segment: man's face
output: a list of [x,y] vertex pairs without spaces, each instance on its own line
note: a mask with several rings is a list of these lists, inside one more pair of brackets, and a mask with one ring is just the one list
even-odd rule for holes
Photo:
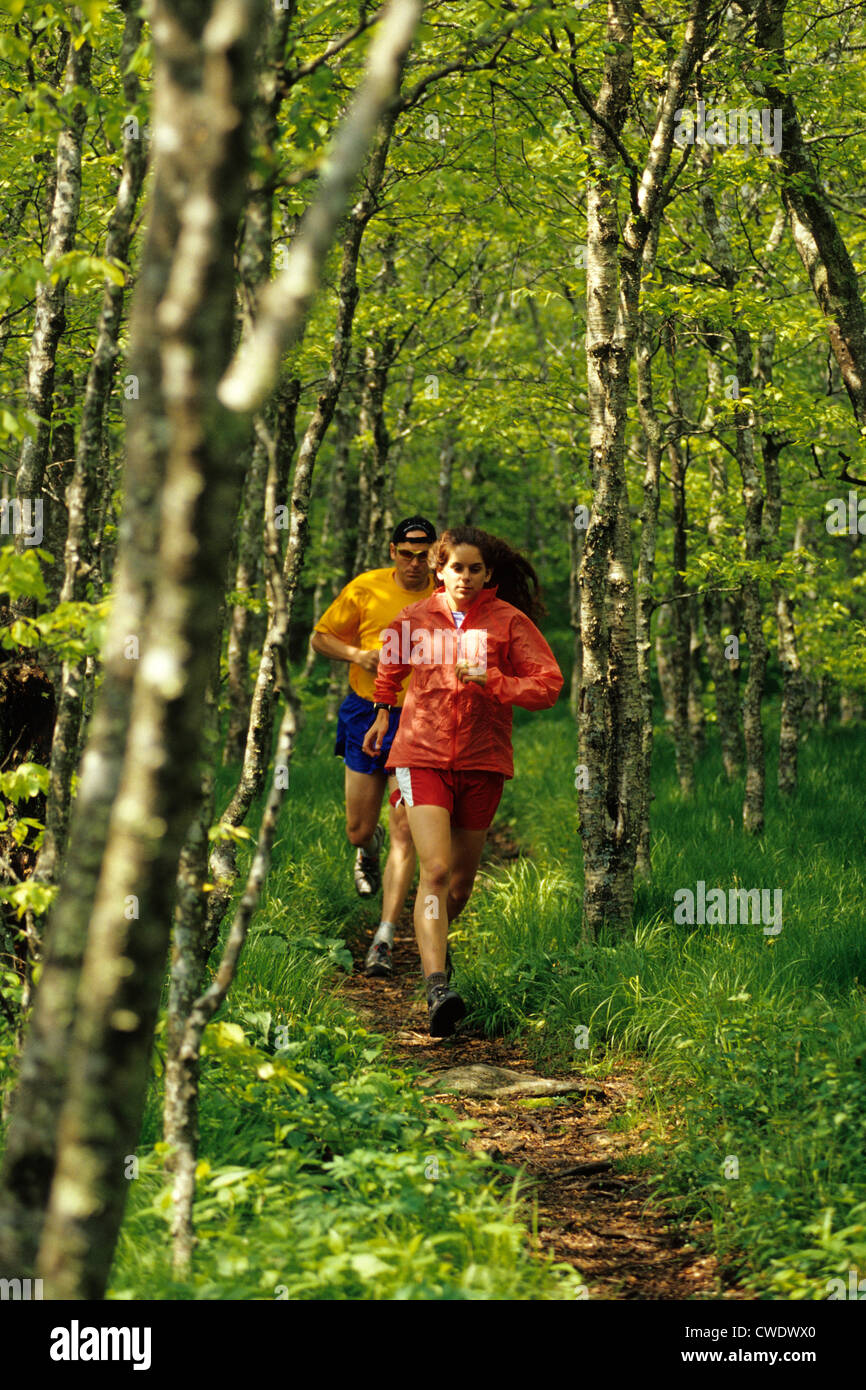
[[427,585],[430,573],[428,563],[430,544],[422,532],[412,533],[396,545],[392,542],[390,546],[390,555],[395,564],[397,581],[404,589],[419,591],[424,589]]

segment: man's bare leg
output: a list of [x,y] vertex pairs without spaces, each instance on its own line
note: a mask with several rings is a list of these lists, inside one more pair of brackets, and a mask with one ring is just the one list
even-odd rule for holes
[[420,873],[414,912],[415,932],[425,978],[434,973],[444,973],[448,928],[447,902],[450,874],[451,846],[451,828],[449,811],[433,804],[408,808],[408,818],[419,859]]
[[368,849],[378,823],[387,780],[384,772],[364,773],[345,767],[346,830],[349,842],[357,848]]
[[[382,920],[384,924],[397,923],[411,885],[416,863],[416,855],[405,807],[402,803],[396,807],[389,805],[389,832],[390,848],[384,871],[383,884]],[[392,794],[397,785],[395,776],[391,775],[388,780],[388,791]]]

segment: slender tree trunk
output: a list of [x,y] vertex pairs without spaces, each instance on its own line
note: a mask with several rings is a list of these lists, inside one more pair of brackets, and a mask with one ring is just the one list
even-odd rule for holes
[[578,504],[574,503],[567,510],[567,517],[569,548],[569,620],[573,635],[573,648],[570,690],[570,709],[576,722],[578,718],[582,678],[583,652],[580,623],[580,600],[579,577],[582,555],[584,530],[574,524],[581,517],[577,510]]
[[[313,598],[313,610],[312,623],[314,628],[328,605],[347,581],[348,574],[343,557],[345,553],[345,532],[347,525],[347,479],[350,449],[355,426],[355,415],[347,408],[342,393],[335,410],[336,433],[333,464],[330,473],[327,499],[323,517],[320,544],[321,561]],[[307,678],[311,675],[317,658],[310,642],[304,674]],[[334,662],[330,666],[345,667],[346,663]]]
[[[250,703],[248,663],[251,637],[250,609],[247,602],[239,602],[232,605],[227,644],[227,694],[229,710],[229,721],[223,757],[224,764],[242,762],[249,719]],[[264,482],[267,466],[266,452],[261,442],[257,439],[252,450],[251,463],[246,477],[244,506],[238,541],[238,555],[234,578],[234,591],[249,601],[253,599],[258,571],[264,508]]]
[[787,0],[756,0],[750,7],[755,19],[754,40],[756,48],[773,59],[773,67],[764,62],[750,85],[772,108],[782,110],[781,142],[777,161],[780,171],[782,201],[787,213],[795,247],[809,278],[817,301],[827,321],[829,340],[858,424],[866,427],[866,316],[858,274],[824,192],[819,173],[801,129],[795,98],[788,83],[778,81],[788,76],[785,48],[784,15]]
[[389,460],[388,455],[390,439],[385,418],[385,398],[389,368],[394,358],[395,340],[391,335],[382,342],[374,341],[367,343],[366,356],[365,410],[362,405],[361,432],[370,435],[370,483],[368,517],[362,557],[358,566],[360,572],[372,567],[377,563],[383,548],[383,524]]
[[[695,0],[682,47],[671,61],[645,168],[628,168],[631,212],[621,233],[614,176],[621,154],[619,136],[627,111],[632,68],[633,10],[629,0],[609,0],[604,76],[591,131],[591,151],[587,198],[588,249],[586,282],[588,391],[594,497],[580,573],[584,668],[580,704],[580,761],[588,767],[588,787],[580,793],[580,818],[584,857],[584,931],[593,936],[605,923],[622,928],[631,921],[640,809],[640,739],[642,716],[638,673],[631,527],[624,458],[630,362],[637,329],[646,242],[662,211],[676,119],[686,85],[703,48],[707,11],[705,0]],[[585,99],[577,72],[577,55],[572,41],[572,79],[581,100]]]
[[[653,735],[653,698],[650,663],[654,572],[660,498],[661,459],[664,442],[664,433],[655,408],[652,375],[653,337],[646,314],[642,312],[639,319],[636,349],[638,407],[645,441],[645,463],[643,483],[643,502],[640,518],[640,543],[637,578],[636,624],[638,675],[642,711],[639,768],[639,818],[636,871],[646,877],[651,875],[651,837],[650,818]],[[647,243],[646,260],[654,261],[658,233],[657,227]]]
[[166,1019],[166,1067],[164,1085],[163,1140],[171,1149],[167,1166],[173,1177],[172,1249],[175,1272],[181,1277],[188,1267],[194,1243],[191,1218],[198,1140],[199,1052],[189,1057],[181,1056],[187,1021],[194,1002],[202,990],[206,974],[205,922],[208,833],[214,814],[214,765],[219,745],[219,642],[214,642],[212,668],[206,695],[199,806],[188,831],[179,862],[171,957],[170,989]]
[[398,471],[402,458],[405,439],[408,434],[409,420],[413,399],[415,368],[414,362],[410,361],[408,365],[404,390],[396,425],[395,436],[390,453],[390,467],[387,471],[382,525],[385,536],[390,537],[396,523],[395,506],[396,483]]
[[[781,705],[778,781],[779,792],[790,796],[797,788],[800,725],[805,697],[805,684],[797,646],[793,602],[782,583],[773,580],[772,588],[777,626],[777,651],[783,682]],[[762,451],[766,497],[764,520],[766,546],[772,557],[781,555],[782,497],[779,458],[783,446],[778,435],[765,429],[762,433]],[[771,385],[775,331],[763,335],[759,351],[759,375],[763,386]]]
[[[37,287],[34,328],[28,355],[27,374],[27,408],[37,419],[36,433],[26,435],[22,445],[16,477],[16,494],[20,501],[44,505],[43,488],[48,463],[57,348],[66,326],[66,279],[61,277],[53,285],[47,275]],[[53,203],[50,218],[45,259],[46,273],[74,247],[80,205],[82,145],[87,116],[85,105],[77,101],[58,138]],[[63,91],[64,97],[76,89],[89,89],[92,52],[89,40],[69,44]],[[16,601],[15,610],[21,614],[33,611],[33,600]],[[26,536],[20,532],[16,537],[16,549],[23,550],[26,544]],[[77,24],[84,18],[76,7],[72,12]]]
[[[61,602],[78,602],[85,598],[88,582],[95,588],[94,599],[100,597],[102,585],[95,565],[92,518],[105,441],[104,418],[115,375],[125,287],[106,278],[94,350],[87,377],[73,471],[66,495],[68,519],[65,531],[63,575],[59,596]],[[85,660],[63,663],[51,760],[51,779],[47,803],[45,838],[34,875],[35,880],[53,884],[66,843],[72,775],[80,756],[85,670]],[[135,212],[140,198],[146,165],[143,143],[131,125],[124,128],[122,169],[115,204],[107,229],[105,259],[127,263]],[[127,70],[141,39],[142,21],[133,0],[124,0],[125,23],[119,58],[127,110],[138,102],[139,77]]]
[[[76,400],[75,381],[73,371],[67,367],[57,370],[52,407],[52,421],[49,463],[43,481],[45,508],[43,545],[55,558],[43,565],[43,576],[47,592],[45,607],[48,611],[57,605],[63,583],[64,570],[63,555],[68,526],[66,492],[74,470],[75,454],[75,435],[73,419]],[[54,685],[59,685],[60,665],[49,652],[44,652],[43,659]]]
[[[273,519],[278,470],[274,448],[269,450],[266,512],[266,564],[268,588],[274,611],[272,634],[277,689],[287,702],[278,733],[274,770],[254,856],[240,904],[237,909],[214,980],[205,991],[192,999],[192,991],[203,982],[203,959],[198,950],[202,939],[196,877],[206,862],[206,846],[190,840],[189,926],[193,935],[182,946],[193,968],[184,970],[179,959],[172,979],[176,987],[174,1061],[170,1087],[166,1078],[166,1122],[175,1144],[172,1230],[174,1271],[179,1278],[188,1273],[194,1247],[193,1211],[198,1123],[198,1078],[201,1041],[206,1026],[224,1000],[233,981],[246,936],[268,870],[280,809],[288,784],[297,725],[298,706],[290,684],[287,649],[291,615],[280,569],[280,547]],[[212,787],[206,791],[205,801],[212,801]]]
[[662,700],[665,722],[672,730],[675,722],[675,697],[676,687],[674,667],[671,657],[673,623],[670,602],[664,602],[659,605],[656,626],[655,642],[656,668]]
[[[750,578],[743,584],[744,625],[749,651],[749,669],[743,696],[743,722],[746,757],[746,782],[743,809],[743,827],[753,835],[763,832],[766,770],[762,716],[762,704],[768,653],[763,633],[763,617],[759,580]],[[737,457],[742,479],[745,514],[746,558],[754,565],[760,558],[763,550],[761,522],[764,499],[754,457],[753,415],[750,407],[736,409]],[[734,338],[737,350],[737,374],[741,389],[749,390],[752,375],[750,334],[745,330],[734,329]]]
[[[269,601],[269,617],[256,679],[252,695],[240,777],[220,823],[226,826],[239,826],[243,823],[252,804],[261,793],[272,749],[276,667],[271,638],[273,620]],[[282,401],[276,415],[277,425],[276,434],[270,433],[265,415],[256,416],[257,442],[264,450],[267,464],[272,453],[276,461],[277,474],[270,501],[274,507],[287,477],[296,442],[295,425],[301,382],[294,378],[282,388]],[[208,955],[215,947],[219,929],[230,899],[236,874],[236,847],[231,837],[215,842],[210,851],[208,878],[214,886],[208,897],[206,913],[205,948]]]
[[[259,150],[259,163],[251,171],[238,264],[244,329],[248,331],[254,323],[257,297],[270,275],[272,262],[274,197],[279,170],[275,147],[278,136],[278,116],[283,94],[278,77],[284,65],[289,26],[296,7],[270,6],[265,30],[257,56],[257,82],[252,124],[254,146]],[[229,723],[222,761],[227,764],[242,761],[250,710],[248,658],[252,637],[252,614],[243,600],[232,606],[227,645]],[[247,475],[234,581],[235,592],[247,599],[252,598],[261,562],[264,492],[267,461],[261,438],[252,441],[252,460]],[[263,413],[267,431],[275,429],[276,403],[270,402]]]
[[[739,775],[743,760],[743,745],[735,675],[730,662],[725,655],[722,631],[722,598],[712,582],[703,596],[703,611],[707,661],[714,688],[717,725],[725,774],[730,783]],[[719,548],[725,529],[723,505],[727,493],[728,481],[725,458],[720,448],[714,447],[709,452],[709,514],[707,539],[711,549]],[[711,346],[707,361],[708,400],[702,427],[709,433],[715,424],[714,401],[720,398],[723,387],[721,366]]]
[[452,480],[455,451],[455,439],[452,431],[449,427],[440,445],[436,515],[437,534],[441,534],[447,528],[451,505]]
[[[141,632],[142,660],[136,673],[124,762],[97,885],[89,885],[92,908],[70,1059],[69,1085],[60,1122],[56,1171],[37,1261],[51,1297],[102,1298],[125,1200],[124,1162],[137,1142],[167,951],[179,854],[197,804],[201,716],[224,574],[242,483],[236,460],[245,426],[214,400],[231,354],[234,296],[233,251],[246,180],[256,9],[223,0],[193,20],[171,0],[160,0],[152,23],[157,55],[154,126],[160,174],[172,191],[178,235],[168,243],[170,216],[163,221],[154,208],[150,237],[172,247],[169,272],[154,319],[140,329],[155,342],[143,355],[158,355],[166,385],[167,463],[162,502],[171,523],[160,528],[156,584]],[[141,543],[136,535],[125,542],[135,552]]]
[[[743,824],[748,833],[759,834],[763,831],[766,770],[762,716],[762,707],[768,652],[763,632],[763,615],[759,582],[754,572],[763,554],[762,518],[764,497],[754,455],[754,413],[748,402],[753,376],[751,335],[748,330],[736,321],[732,330],[736,353],[734,424],[736,435],[736,455],[742,482],[742,495],[745,512],[745,553],[752,572],[742,585],[743,621],[749,653],[749,671],[743,695],[743,720],[746,766]],[[714,261],[724,286],[731,293],[736,283],[736,274],[727,234],[717,215],[713,197],[707,187],[702,198],[705,225],[713,247]],[[702,147],[701,162],[708,171],[713,159],[713,147]]]
[[697,760],[703,755],[706,742],[705,719],[702,697],[703,687],[701,658],[703,646],[700,618],[700,611],[696,598],[692,597],[688,603],[690,619],[690,633],[688,719],[691,738],[693,757]]
[[840,695],[840,724],[847,725],[862,722],[864,717],[864,702],[858,695],[850,691],[842,691]]
[[[616,333],[619,286],[617,253],[620,237],[615,182],[618,153],[608,131],[594,123],[591,130],[592,162],[587,197],[588,258],[586,279],[588,392],[594,497],[579,573],[583,670],[579,709],[580,763],[586,767],[586,786],[578,789],[584,864],[584,932],[593,937],[606,922],[621,928],[630,923],[633,901],[633,876],[617,871],[636,834],[629,797],[627,762],[631,754],[615,706],[634,692],[621,686],[618,700],[611,678],[617,665],[613,646],[624,659],[633,615],[631,560],[623,571],[616,561],[626,485],[624,469],[624,440],[631,343]],[[625,122],[632,68],[633,14],[629,4],[613,0],[608,11],[608,48],[597,112],[618,136]],[[614,636],[609,627],[615,587],[621,602],[621,631]],[[615,680],[626,674],[616,669]]]
[[690,799],[694,794],[694,767],[689,715],[691,624],[686,579],[687,548],[686,483],[687,466],[679,432],[682,427],[683,416],[676,376],[676,360],[672,331],[669,324],[665,334],[665,345],[670,371],[669,408],[675,431],[668,440],[667,449],[670,468],[673,511],[673,526],[672,589],[674,601],[671,605],[673,640],[671,652],[671,668],[673,703],[673,732],[680,794]]
[[18,1276],[33,1268],[56,1159],[57,1123],[66,1083],[77,991],[94,893],[104,855],[110,809],[117,795],[142,628],[158,564],[159,496],[165,468],[165,441],[157,425],[162,411],[162,366],[152,327],[170,271],[172,249],[179,234],[178,210],[165,178],[156,178],[152,197],[150,229],[142,258],[131,321],[130,364],[139,393],[128,414],[122,536],[131,543],[122,545],[114,579],[114,597],[103,654],[103,681],[81,767],[81,777],[64,865],[63,884],[48,921],[43,969],[20,1065],[0,1179],[0,1272]]

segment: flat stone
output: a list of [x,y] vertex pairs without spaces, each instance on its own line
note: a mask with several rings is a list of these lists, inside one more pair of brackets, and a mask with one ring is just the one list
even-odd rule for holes
[[599,1087],[577,1079],[548,1079],[530,1074],[484,1064],[471,1064],[448,1069],[439,1073],[425,1085],[425,1089],[438,1094],[447,1092],[479,1097],[505,1098],[511,1096],[548,1096],[575,1093],[603,1093]]

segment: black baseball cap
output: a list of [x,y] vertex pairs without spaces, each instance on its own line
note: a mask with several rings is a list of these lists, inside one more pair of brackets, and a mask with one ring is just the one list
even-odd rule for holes
[[396,526],[392,534],[391,541],[395,545],[402,541],[407,539],[410,532],[423,532],[427,542],[432,543],[436,538],[436,529],[430,521],[420,515],[415,515],[400,521]]

